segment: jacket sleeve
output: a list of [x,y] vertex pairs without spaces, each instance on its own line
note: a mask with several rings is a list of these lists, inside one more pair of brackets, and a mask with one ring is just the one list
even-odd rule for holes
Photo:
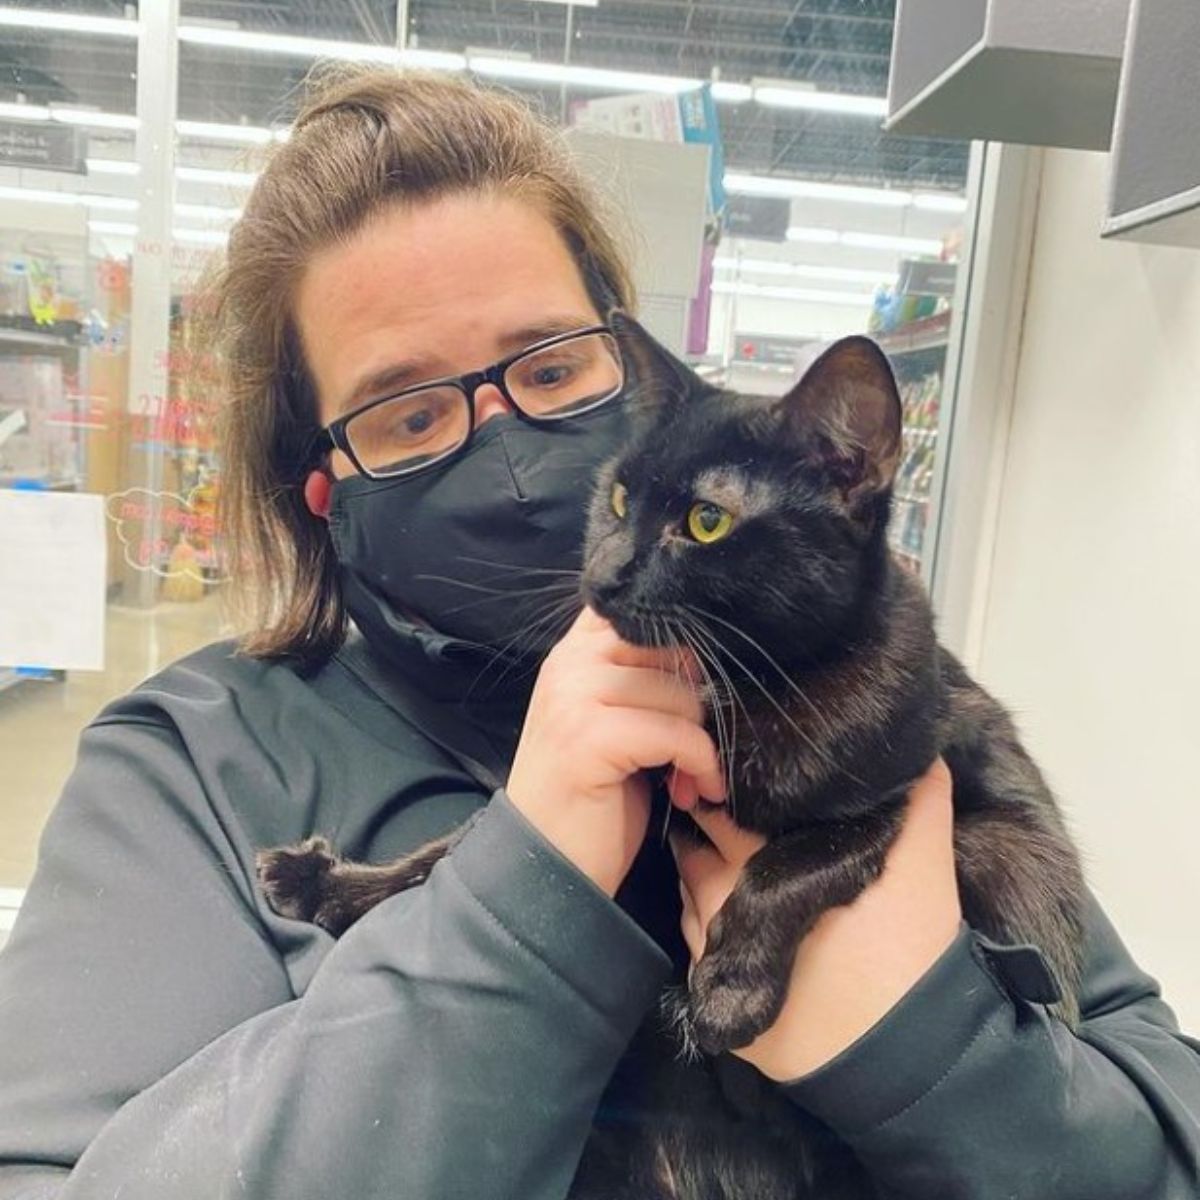
[[1089,896],[1082,1021],[1075,1034],[1034,1001],[1051,982],[1043,958],[1034,947],[1000,947],[965,927],[950,948],[889,1015],[829,1065],[785,1086],[792,1100],[823,1120],[851,1144],[887,1199],[937,1197],[941,1200],[1194,1200],[1200,1193],[1200,1044],[1182,1035],[1154,980],[1138,969],[1094,899]]
[[92,727],[83,737],[79,763],[43,835],[37,872],[0,965],[0,1200],[216,1200],[326,1200],[330,1197],[560,1200],[566,1194],[603,1087],[669,971],[668,959],[624,913],[539,837],[500,791],[424,886],[381,903],[328,950],[299,999],[227,853],[177,733],[158,724],[126,722]]

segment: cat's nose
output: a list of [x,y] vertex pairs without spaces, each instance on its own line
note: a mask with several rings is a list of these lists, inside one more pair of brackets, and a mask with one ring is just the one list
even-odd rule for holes
[[582,582],[582,591],[585,602],[602,616],[610,617],[628,591],[628,580],[615,572],[599,576],[585,572]]

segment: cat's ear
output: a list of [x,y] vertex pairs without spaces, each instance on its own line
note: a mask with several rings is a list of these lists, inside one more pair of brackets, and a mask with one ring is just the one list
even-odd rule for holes
[[856,335],[836,341],[813,359],[791,391],[779,402],[783,423],[808,460],[842,493],[851,509],[892,486],[902,452],[902,405],[892,368],[882,349],[868,337]]
[[622,310],[613,308],[608,317],[608,324],[616,336],[626,369],[626,397],[637,404],[652,407],[679,402],[706,391],[713,390],[711,385],[659,343],[634,319]]

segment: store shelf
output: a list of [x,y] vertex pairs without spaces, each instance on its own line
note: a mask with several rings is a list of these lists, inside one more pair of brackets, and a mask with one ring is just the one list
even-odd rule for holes
[[909,324],[887,334],[876,335],[875,339],[888,355],[893,358],[922,351],[941,350],[948,347],[951,313],[945,312]]
[[51,479],[44,476],[32,475],[10,476],[0,476],[0,488],[24,487],[41,491],[74,491],[79,489],[81,481],[78,477],[67,476]]
[[50,348],[78,348],[81,328],[78,322],[56,322],[49,326],[38,326],[30,318],[10,317],[0,317],[0,344],[29,345]]

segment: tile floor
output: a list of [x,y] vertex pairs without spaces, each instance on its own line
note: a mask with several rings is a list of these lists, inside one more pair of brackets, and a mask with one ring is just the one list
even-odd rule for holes
[[33,874],[40,831],[74,763],[77,739],[82,728],[103,706],[173,660],[231,632],[223,622],[220,593],[213,593],[196,603],[161,604],[149,610],[109,605],[106,626],[106,669],[100,672],[69,672],[64,682],[24,681],[0,693],[0,942],[4,937],[5,917]]

